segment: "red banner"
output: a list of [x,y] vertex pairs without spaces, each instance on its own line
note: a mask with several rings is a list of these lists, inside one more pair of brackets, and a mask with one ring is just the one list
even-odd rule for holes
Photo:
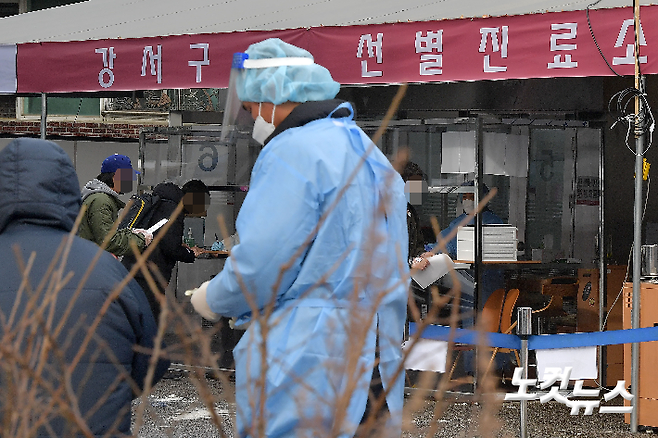
[[[598,47],[591,35],[586,12],[578,11],[487,18],[302,29],[171,36],[135,39],[19,44],[17,58],[18,93],[58,93],[82,91],[116,91],[157,89],[222,88],[227,86],[232,54],[246,49],[249,44],[271,37],[277,37],[310,51],[318,63],[328,68],[336,80],[343,84],[374,84],[412,82],[439,82],[561,77],[609,76],[613,74],[598,50],[619,75],[635,75],[633,8],[625,8],[590,10],[590,22]],[[640,68],[644,74],[658,74],[658,26],[640,25]],[[641,7],[642,23],[658,23],[658,6]]]

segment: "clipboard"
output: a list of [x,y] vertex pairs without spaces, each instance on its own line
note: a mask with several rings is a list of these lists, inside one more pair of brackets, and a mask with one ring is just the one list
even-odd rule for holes
[[438,254],[428,258],[429,265],[423,270],[412,269],[411,274],[412,279],[422,288],[424,289],[428,287],[433,283],[448,273],[450,270],[455,269],[455,265],[451,258],[446,254]]

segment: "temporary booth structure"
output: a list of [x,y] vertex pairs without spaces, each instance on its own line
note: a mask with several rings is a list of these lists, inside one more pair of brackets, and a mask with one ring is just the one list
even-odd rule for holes
[[[417,0],[403,2],[369,0],[356,3],[339,0],[312,3],[299,1],[280,3],[258,1],[225,2],[154,0],[119,2],[111,0],[90,0],[77,4],[0,19],[0,93],[19,94],[88,92],[227,87],[231,54],[267,37],[277,37],[310,50],[318,63],[327,67],[337,81],[345,85],[378,85],[404,83],[436,83],[511,79],[597,77],[617,75],[634,76],[638,64],[643,74],[658,74],[658,58],[652,55],[658,42],[658,27],[645,25],[635,32],[635,12],[629,3],[612,0],[562,2],[559,6],[544,0],[529,0],[494,2],[479,0],[422,2]],[[475,173],[478,182],[487,164],[483,151],[486,119],[468,119],[458,131],[474,131],[477,166],[469,171]],[[654,23],[658,18],[658,2],[643,1],[640,23]],[[584,192],[592,188],[600,197],[602,179],[582,182]],[[587,132],[583,141],[598,145],[595,133]],[[599,202],[592,193],[582,195],[581,202]]]

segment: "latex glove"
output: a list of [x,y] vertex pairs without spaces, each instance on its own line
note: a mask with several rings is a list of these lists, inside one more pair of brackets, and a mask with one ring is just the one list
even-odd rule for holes
[[420,256],[413,258],[411,266],[412,269],[424,270],[425,269],[429,266],[429,261],[427,256],[426,258],[426,254],[432,254],[430,253],[425,253]]
[[238,326],[236,324],[238,320],[237,316],[229,319],[229,327],[232,329],[242,330],[246,330],[250,327],[251,321],[248,321],[243,323]]
[[[207,292],[207,288],[209,281],[206,281],[200,286],[192,291],[191,302],[196,312],[206,319],[212,322],[216,322],[220,319],[220,315],[212,311],[209,306],[206,299]],[[191,291],[187,291],[186,294]]]
[[144,229],[133,228],[132,230],[134,233],[142,235],[145,241],[146,246],[147,246],[152,242],[153,238],[153,234]]

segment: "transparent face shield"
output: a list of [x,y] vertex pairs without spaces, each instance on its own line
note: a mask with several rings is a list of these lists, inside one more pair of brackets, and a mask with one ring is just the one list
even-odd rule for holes
[[227,99],[224,113],[220,140],[225,140],[237,127],[238,115],[242,109],[241,101],[238,99],[236,87],[238,76],[245,73],[244,62],[248,58],[248,54],[240,52],[234,53],[232,64],[228,87]]
[[229,137],[231,133],[237,130],[238,126],[246,126],[254,120],[249,113],[243,109],[242,103],[238,97],[236,87],[238,78],[242,75],[245,75],[248,69],[265,68],[284,66],[295,66],[312,65],[314,62],[312,58],[304,57],[282,57],[276,58],[250,59],[247,53],[238,52],[234,54],[229,81],[227,98],[222,125],[221,138],[222,141]]

